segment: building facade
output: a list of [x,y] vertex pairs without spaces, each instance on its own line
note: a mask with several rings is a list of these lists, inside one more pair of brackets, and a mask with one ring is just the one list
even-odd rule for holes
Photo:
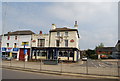
[[52,24],[52,29],[48,32],[50,33],[46,35],[41,33],[38,36],[37,34],[33,35],[32,36],[32,46],[31,59],[37,59],[35,60],[41,59],[45,59],[56,60],[56,59],[67,61],[78,61],[80,58],[80,50],[78,46],[79,45],[78,41],[79,43],[79,37],[80,39],[79,34],[77,28],[78,26],[76,21],[73,29],[71,29],[66,27],[62,28],[57,28],[55,24]]
[[9,57],[13,57],[18,60],[41,60],[39,59],[47,60],[45,59],[52,60],[56,60],[73,61],[78,61],[80,58],[80,50],[78,46],[79,44],[79,37],[77,21],[76,21],[73,29],[65,27],[61,28],[57,28],[55,24],[52,24],[52,27],[48,34],[43,34],[41,30],[39,34],[36,34],[31,31],[21,31],[9,32],[6,34],[2,35],[2,54],[4,55],[8,55]]
[[2,46],[1,44],[2,50],[2,55],[7,55],[9,57],[13,57],[14,59],[21,60],[25,60],[25,56],[24,51],[26,48],[26,55],[27,55],[26,59],[28,59],[30,55],[31,41],[32,34],[35,34],[33,32],[28,30],[29,31],[21,31],[9,32],[6,34],[2,35]]

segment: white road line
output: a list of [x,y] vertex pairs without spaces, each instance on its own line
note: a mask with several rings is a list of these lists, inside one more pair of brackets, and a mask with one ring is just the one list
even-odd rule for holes
[[96,65],[92,62],[91,62],[94,66],[98,68],[97,65]]

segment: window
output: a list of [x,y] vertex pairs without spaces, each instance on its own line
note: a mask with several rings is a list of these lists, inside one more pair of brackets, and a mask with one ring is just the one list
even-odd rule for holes
[[57,32],[57,36],[60,36],[60,32]]
[[43,52],[42,51],[41,56],[46,56],[47,54],[47,52]]
[[9,43],[7,43],[7,47],[9,47]]
[[68,56],[68,52],[64,51],[66,52],[61,52],[60,50],[59,55],[61,57],[67,57]]
[[74,53],[72,52],[70,52],[70,57],[73,57],[74,55]]
[[11,39],[10,38],[10,36],[8,36],[7,40]]
[[59,47],[59,45],[60,41],[58,40],[56,40],[56,46]]
[[68,40],[65,40],[65,47],[68,47]]
[[38,39],[38,47],[44,47],[45,45],[45,39]]
[[68,36],[68,32],[65,32],[65,36]]
[[17,36],[15,36],[15,40],[17,40]]
[[63,53],[61,52],[59,52],[59,56],[63,56]]
[[64,52],[64,57],[67,57],[68,55],[68,53],[66,52]]
[[18,43],[14,43],[14,48],[16,48],[17,44]]

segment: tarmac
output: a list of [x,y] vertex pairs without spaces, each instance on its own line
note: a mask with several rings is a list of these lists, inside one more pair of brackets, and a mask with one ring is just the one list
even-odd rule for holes
[[28,68],[14,67],[13,66],[9,67],[4,65],[3,67],[2,65],[2,68],[16,70],[27,71],[31,72],[44,73],[50,74],[61,75],[70,76],[83,77],[87,78],[91,79],[89,78],[94,79],[118,79],[119,81],[120,78],[119,77],[111,76],[103,76],[99,75],[101,76],[97,75],[83,74],[70,73],[62,72],[51,71],[43,70],[34,69]]

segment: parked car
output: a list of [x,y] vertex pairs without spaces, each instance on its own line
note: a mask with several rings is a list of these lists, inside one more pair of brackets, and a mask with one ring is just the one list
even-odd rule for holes
[[2,55],[2,60],[6,60],[8,56],[6,55]]
[[83,61],[87,61],[87,57],[83,57],[82,60]]
[[12,57],[8,57],[7,55],[2,55],[2,60],[8,60],[9,61],[13,59]]

